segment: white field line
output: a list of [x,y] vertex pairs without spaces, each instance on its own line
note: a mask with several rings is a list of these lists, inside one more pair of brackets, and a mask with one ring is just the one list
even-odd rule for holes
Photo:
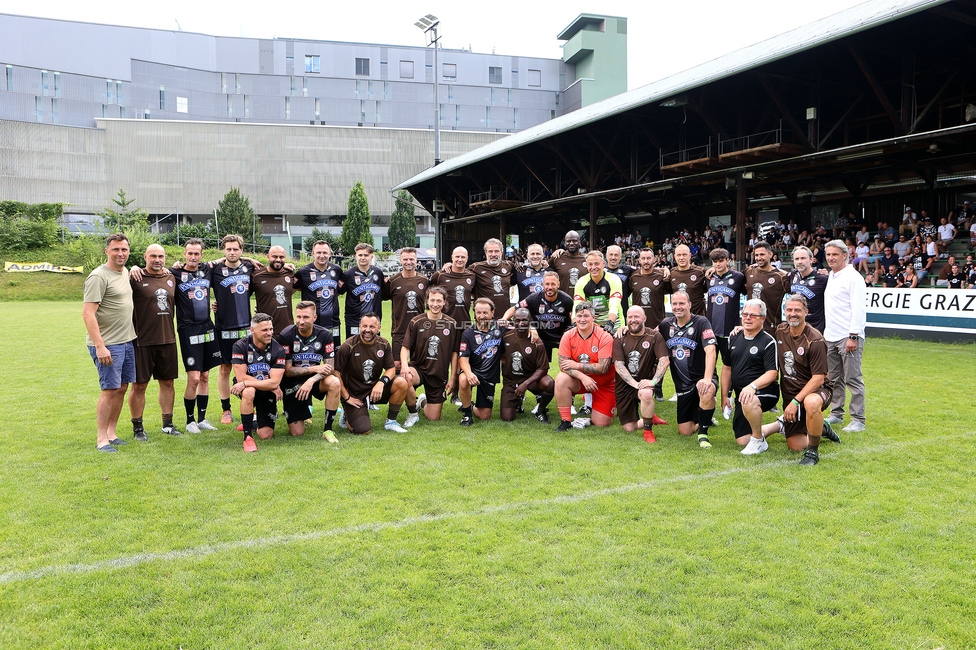
[[[474,510],[408,517],[393,521],[366,523],[324,530],[287,535],[238,540],[163,552],[134,554],[94,562],[49,566],[27,571],[13,571],[0,574],[0,584],[9,584],[73,574],[86,574],[104,570],[118,570],[153,562],[162,562],[198,558],[233,551],[265,548],[315,540],[343,535],[390,530],[442,521],[490,515],[584,502],[606,496],[658,488],[673,484],[720,478],[732,475],[798,464],[796,459],[783,459],[698,474],[687,474],[568,495],[557,496],[544,499],[486,506]],[[832,453],[824,459],[828,463],[843,456],[856,456],[888,451],[906,443],[895,443],[886,445]],[[800,471],[817,471],[814,467]]]

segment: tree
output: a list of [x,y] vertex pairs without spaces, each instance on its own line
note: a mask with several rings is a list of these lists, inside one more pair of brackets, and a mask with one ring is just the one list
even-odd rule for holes
[[121,232],[126,229],[141,225],[148,225],[148,211],[141,209],[130,209],[130,206],[137,200],[128,198],[124,190],[119,188],[116,198],[111,199],[116,208],[108,208],[98,213],[104,226],[112,232]]
[[306,254],[311,255],[314,244],[318,241],[326,241],[335,255],[341,246],[340,239],[328,231],[323,231],[317,228],[313,228],[311,234],[303,239],[303,249]]
[[219,203],[216,215],[216,230],[220,237],[230,234],[237,234],[243,237],[246,243],[251,245],[252,250],[257,246],[266,246],[268,241],[261,233],[261,226],[256,215],[250,205],[248,197],[244,196],[237,187],[232,187]]
[[400,190],[395,201],[396,205],[391,217],[391,224],[389,230],[390,248],[394,251],[404,247],[414,247],[416,243],[416,223],[414,213],[413,197],[405,190]]
[[373,238],[370,232],[371,219],[364,187],[361,181],[357,181],[351,191],[349,196],[347,216],[343,223],[343,227],[340,239],[343,254],[347,256],[352,255],[356,245],[362,243],[373,244]]

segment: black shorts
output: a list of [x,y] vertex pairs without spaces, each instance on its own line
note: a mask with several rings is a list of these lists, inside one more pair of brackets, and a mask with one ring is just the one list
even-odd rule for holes
[[221,364],[221,351],[213,325],[208,322],[201,325],[179,328],[178,335],[182,359],[185,371],[196,371],[205,372]]
[[150,379],[163,380],[170,380],[178,377],[178,355],[175,343],[161,345],[135,346],[136,383],[148,383]]
[[321,381],[315,384],[310,392],[309,397],[305,400],[300,400],[295,396],[302,384],[300,383],[288,388],[282,388],[283,396],[283,412],[289,424],[300,421],[306,420],[312,418],[312,399],[325,400],[326,394],[321,390]]
[[[500,407],[502,410],[509,409],[515,410],[522,405],[522,400],[517,397],[515,392],[516,384],[512,382],[503,382]],[[537,398],[544,393],[540,391],[526,391],[533,393]],[[538,386],[538,382],[535,384]]]
[[[788,438],[797,435],[807,435],[806,420],[806,413],[803,405],[801,402],[798,412],[797,420],[793,422],[786,422],[781,416],[780,420],[782,425],[784,435]],[[830,406],[832,395],[832,391],[822,386],[813,393],[820,395],[822,402],[822,411],[826,411]],[[795,397],[795,395],[788,395],[784,393],[783,398],[783,410]]]
[[225,330],[215,330],[219,345],[221,356],[221,364],[226,365],[232,365],[232,352],[234,344],[239,340],[248,336],[250,331],[246,328],[241,329]]
[[[741,412],[741,407],[737,394],[736,398],[734,412],[732,420],[732,427],[733,433],[736,438],[751,435],[752,431],[751,426],[746,418]],[[767,412],[776,406],[779,397],[778,388],[775,393],[762,391],[770,391],[772,388],[767,386],[761,389],[757,395],[762,411]]]
[[413,368],[418,375],[421,384],[424,388],[428,404],[443,404],[446,400],[446,391],[447,379],[425,374],[424,372],[416,368]]
[[716,343],[720,358],[723,366],[728,366],[731,364],[731,360],[728,342],[728,337],[716,337]]
[[253,401],[257,428],[274,428],[277,417],[277,402],[274,392],[270,391],[255,390],[255,395]]
[[[369,396],[368,394],[363,396],[350,396],[363,400],[363,405],[359,407],[352,406],[344,400],[342,400],[342,407],[345,414],[348,426],[351,427],[352,432],[358,435],[364,434],[371,430],[370,415],[366,401]],[[383,393],[380,399],[371,403],[376,404],[385,404],[389,402],[390,397],[392,390],[392,381],[384,386]]]
[[493,408],[496,389],[496,382],[492,382],[480,376],[476,375],[480,383],[475,387],[471,387],[474,389],[475,397],[473,401],[473,407],[480,409],[489,409]]
[[402,346],[404,338],[404,334],[392,334],[391,339],[391,350],[395,363],[399,363],[401,354]]
[[638,395],[639,391],[618,378],[615,385],[615,389],[617,416],[622,424],[637,422],[641,419],[640,408],[640,401]]
[[[694,387],[685,393],[678,393],[677,408],[677,419],[679,423],[688,422],[698,422],[698,415],[700,399],[697,388],[698,387]],[[712,376],[711,381],[717,392],[718,382],[718,377]]]

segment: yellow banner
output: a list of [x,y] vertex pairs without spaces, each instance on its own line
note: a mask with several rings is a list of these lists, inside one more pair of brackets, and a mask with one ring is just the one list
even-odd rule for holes
[[4,262],[4,272],[30,272],[45,271],[57,273],[83,273],[83,266],[74,267],[54,265],[46,262],[36,263],[22,263]]

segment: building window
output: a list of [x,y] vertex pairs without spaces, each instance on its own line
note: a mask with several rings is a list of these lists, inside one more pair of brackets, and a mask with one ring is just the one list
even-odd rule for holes
[[307,81],[308,81],[306,77],[302,77],[302,86],[303,92],[302,96],[307,98],[308,94],[308,85]]
[[151,118],[151,112],[148,108],[144,110],[144,119],[148,119],[147,120]]
[[233,118],[233,101],[231,96],[227,95],[226,99],[227,99],[226,113],[228,118]]
[[58,99],[52,99],[52,124],[59,124],[58,117]]
[[305,55],[305,73],[320,73],[320,59],[319,55]]
[[541,70],[528,69],[528,86],[533,87],[541,87]]
[[48,81],[48,76],[49,74],[47,70],[41,70],[41,80],[42,94],[47,97],[49,88]]
[[38,96],[35,96],[35,106],[36,122],[43,122],[43,107],[42,98]]
[[176,101],[176,109],[178,113],[188,113],[188,98],[186,97],[177,96]]
[[358,76],[370,76],[370,59],[366,58],[355,58],[355,74]]
[[290,121],[291,117],[291,106],[290,97],[285,97],[285,119]]
[[13,82],[13,65],[6,65],[6,90],[10,91],[14,91]]
[[122,81],[116,81],[116,99],[117,103],[122,104]]
[[443,78],[449,80],[456,80],[457,76],[457,65],[453,63],[444,63],[442,66],[442,70]]
[[320,111],[321,107],[320,100],[319,98],[315,98],[314,111],[314,115],[316,119],[320,119]]
[[112,80],[106,80],[106,99],[108,103],[114,103],[114,85]]
[[242,90],[240,74],[235,73],[235,94],[241,94]]
[[159,92],[159,106],[160,110],[165,110],[165,87],[160,85]]
[[502,67],[489,66],[489,84],[502,84]]
[[61,72],[54,72],[54,93],[55,97],[61,97]]
[[400,68],[399,73],[400,78],[407,79],[414,79],[414,61],[401,60],[399,63]]
[[249,107],[250,103],[249,101],[249,97],[245,95],[244,98],[244,118],[247,119],[249,118]]

